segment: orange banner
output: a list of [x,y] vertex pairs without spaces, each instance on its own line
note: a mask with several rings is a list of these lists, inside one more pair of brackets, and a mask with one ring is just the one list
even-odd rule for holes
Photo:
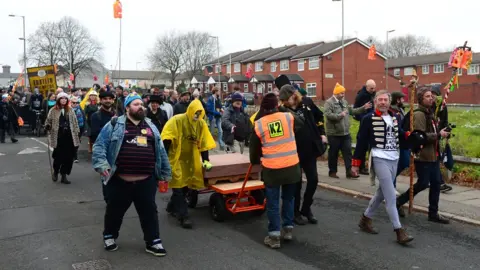
[[118,0],[113,4],[114,18],[117,19],[122,19],[123,15],[122,13],[123,11],[121,2]]

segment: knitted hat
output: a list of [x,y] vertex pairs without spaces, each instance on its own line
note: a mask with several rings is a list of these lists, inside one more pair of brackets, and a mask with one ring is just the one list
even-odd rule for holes
[[260,110],[266,111],[270,111],[274,109],[278,106],[278,100],[275,94],[271,93],[267,93],[269,94],[265,95],[261,103]]
[[279,94],[279,98],[281,101],[285,101],[289,99],[295,92],[296,91],[292,85],[285,85],[281,87]]
[[290,81],[286,75],[279,75],[275,80],[275,86],[279,89],[280,89],[285,85],[289,85],[291,84]]
[[307,93],[305,89],[301,88],[298,90],[301,95],[303,96],[307,96]]
[[124,107],[126,107],[133,101],[137,99],[142,100],[142,97],[135,92],[131,93],[125,98]]
[[56,98],[58,100],[62,98],[66,98],[67,100],[69,99],[69,95],[64,92],[62,92],[58,94]]
[[442,96],[441,95],[440,85],[436,84],[434,85],[432,85],[431,88],[431,92],[436,95],[438,96]]
[[243,99],[242,95],[238,93],[235,93],[231,95],[231,100],[232,102],[239,101],[243,101]]
[[3,94],[2,97],[2,99],[7,99],[9,97],[8,94]]
[[98,93],[94,90],[92,90],[89,94],[89,96],[93,95],[98,96]]
[[115,98],[115,94],[114,96],[113,92],[109,91],[101,91],[99,97],[100,99],[108,97],[113,98],[111,99]]
[[159,104],[163,103],[163,97],[159,95],[151,95],[149,101],[149,103],[154,102],[159,103]]
[[405,94],[404,93],[399,91],[396,91],[391,93],[392,102],[392,104],[394,100],[395,101],[400,98],[405,97]]
[[343,93],[346,91],[345,87],[344,87],[338,83],[337,82],[333,91],[334,96],[335,95]]

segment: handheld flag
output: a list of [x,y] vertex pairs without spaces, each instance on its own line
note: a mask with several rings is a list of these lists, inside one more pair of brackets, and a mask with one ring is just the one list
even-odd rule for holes
[[372,44],[369,50],[368,56],[368,60],[375,60],[376,58],[376,49],[375,45]]
[[122,19],[123,15],[123,11],[121,2],[119,0],[115,0],[117,1],[113,4],[114,16],[115,19]]
[[252,78],[253,76],[253,70],[251,62],[249,65],[248,63],[247,71],[245,75],[248,79]]

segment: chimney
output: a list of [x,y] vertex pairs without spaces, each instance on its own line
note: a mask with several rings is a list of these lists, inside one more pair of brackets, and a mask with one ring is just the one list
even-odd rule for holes
[[4,74],[10,74],[11,66],[5,65],[3,67],[2,65],[3,73]]

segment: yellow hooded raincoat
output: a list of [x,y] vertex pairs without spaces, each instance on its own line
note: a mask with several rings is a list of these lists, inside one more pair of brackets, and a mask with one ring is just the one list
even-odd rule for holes
[[[213,149],[217,146],[208,128],[207,123],[203,120],[205,112],[201,103],[199,100],[194,100],[189,105],[185,114],[179,114],[172,117],[166,124],[163,129],[161,136],[162,140],[171,140],[172,142],[168,151],[168,155],[172,171],[172,179],[169,183],[169,188],[182,188],[186,186],[192,189],[198,190],[204,188],[204,182],[201,158],[201,152]],[[194,116],[197,111],[202,111],[198,120],[194,120]]]

